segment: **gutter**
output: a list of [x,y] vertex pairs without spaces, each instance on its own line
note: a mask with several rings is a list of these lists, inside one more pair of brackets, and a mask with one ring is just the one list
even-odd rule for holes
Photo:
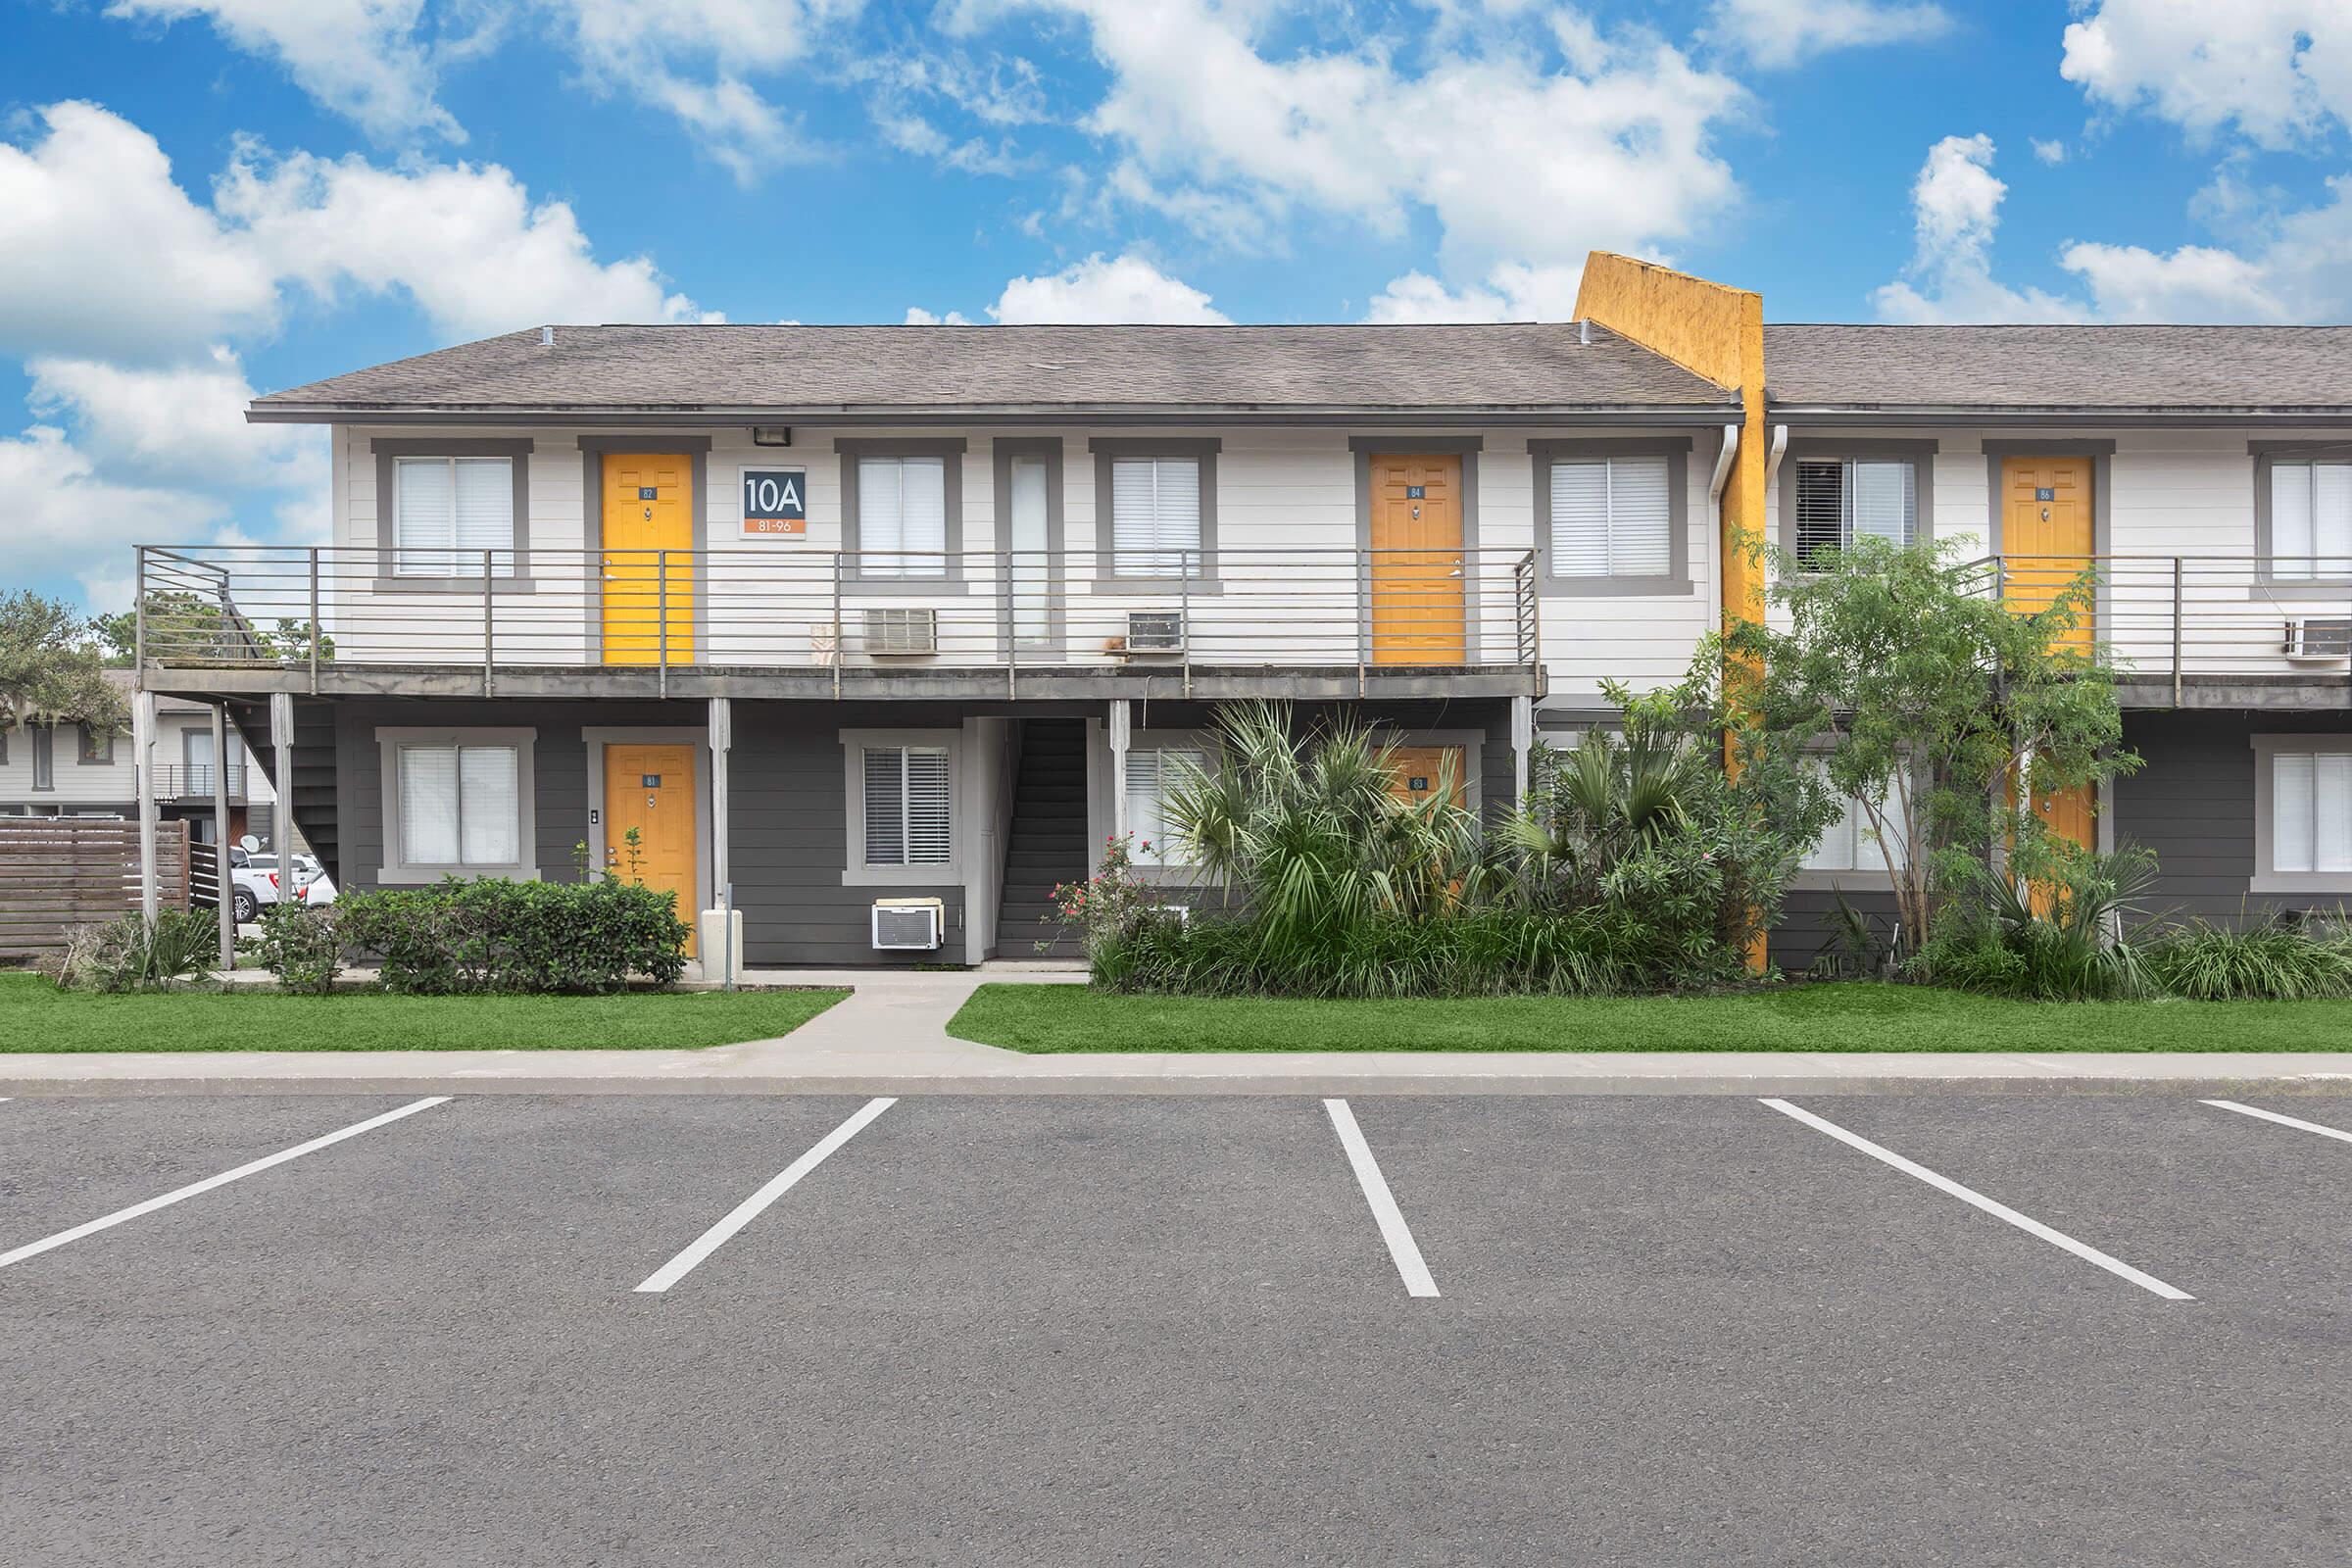
[[1270,407],[1262,405],[1099,409],[1072,407],[1057,409],[989,407],[784,409],[780,408],[486,408],[479,406],[255,405],[246,408],[245,420],[255,424],[351,424],[388,426],[710,427],[760,424],[811,428],[966,425],[1149,427],[1235,424],[1398,428],[1624,425],[1710,426],[1721,423],[1724,410],[1716,405],[1369,409],[1339,406]]
[[2033,409],[1973,407],[1791,405],[1770,407],[1769,416],[1797,426],[1853,428],[1971,425],[1989,426],[2183,427],[2244,425],[2292,427],[2352,425],[2352,408],[2270,410],[2238,407],[2204,409],[2163,408],[2054,408]]

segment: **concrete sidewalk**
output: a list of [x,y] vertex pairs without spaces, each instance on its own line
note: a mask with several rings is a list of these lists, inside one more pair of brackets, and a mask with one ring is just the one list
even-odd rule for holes
[[326,1093],[490,1093],[1267,1095],[2116,1093],[2201,1095],[2352,1094],[2352,1051],[2303,1054],[2188,1054],[1391,1053],[1179,1053],[1030,1055],[952,1038],[945,1025],[980,983],[1073,983],[1084,977],[1062,971],[976,973],[776,972],[756,977],[771,983],[853,987],[855,994],[787,1037],[700,1050],[19,1054],[0,1057],[0,1096]]

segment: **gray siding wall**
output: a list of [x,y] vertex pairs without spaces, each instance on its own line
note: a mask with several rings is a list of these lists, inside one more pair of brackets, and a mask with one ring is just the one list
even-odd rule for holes
[[[1780,920],[1769,934],[1768,960],[1775,968],[1794,972],[1806,971],[1838,941],[1839,926],[1836,916],[1837,897],[1830,891],[1805,889],[1792,892],[1784,904]],[[1882,875],[1875,877],[1857,872],[1843,890],[1846,903],[1871,918],[1883,941],[1891,937],[1896,902]]]
[[[732,877],[744,922],[746,963],[756,965],[906,964],[962,958],[965,926],[962,886],[845,887],[848,808],[840,728],[959,727],[965,710],[944,705],[803,705],[737,703],[734,711],[734,744],[730,762]],[[575,846],[588,839],[588,751],[582,728],[700,724],[706,715],[702,705],[357,701],[335,705],[336,758],[345,887],[374,888],[383,858],[384,809],[378,726],[528,726],[534,729],[535,845],[539,871],[546,880],[576,880]],[[939,954],[878,954],[871,950],[868,910],[874,898],[939,896],[947,905],[947,942]]]
[[2248,890],[2255,868],[2255,760],[2249,737],[2256,733],[2337,732],[2352,730],[2352,713],[2226,713],[2158,711],[2126,714],[2125,741],[2144,759],[2142,769],[2115,785],[2114,817],[2117,843],[2137,842],[2159,857],[2159,880],[2146,899],[2154,915],[2233,923],[2282,909],[2332,908],[2347,900],[2319,894],[2252,895]]
[[[844,887],[848,853],[848,808],[841,728],[958,728],[971,710],[952,704],[737,704],[731,770],[735,897],[744,918],[746,963],[756,965],[910,965],[921,961],[963,961],[967,926],[961,883],[915,886]],[[870,943],[870,906],[882,897],[938,897],[946,904],[946,943],[938,954],[873,952]]]

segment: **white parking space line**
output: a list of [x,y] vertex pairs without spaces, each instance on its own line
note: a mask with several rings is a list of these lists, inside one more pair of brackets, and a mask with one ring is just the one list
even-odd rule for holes
[[1360,1187],[1410,1297],[1435,1298],[1441,1296],[1421,1253],[1346,1099],[1326,1099],[1323,1102],[1346,1151]]
[[450,1102],[451,1096],[437,1096],[423,1099],[292,1148],[259,1159],[5,1252],[0,1252],[0,1267],[6,1267],[107,1229],[284,1163],[423,1110]]
[[2204,1100],[2203,1103],[2347,1143],[2352,1143],[2352,1132],[2299,1119],[2232,1101],[2221,1100]]
[[634,1289],[637,1293],[660,1294],[667,1291],[785,1193],[791,1189],[896,1102],[894,1098],[874,1098],[786,1168],[707,1230],[697,1240]]
[[2169,1300],[2190,1300],[2194,1298],[2114,1257],[1825,1119],[1786,1100],[1765,1098],[1761,1102],[1976,1207]]

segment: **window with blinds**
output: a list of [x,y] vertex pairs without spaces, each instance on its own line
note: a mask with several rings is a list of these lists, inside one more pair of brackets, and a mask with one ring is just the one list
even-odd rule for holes
[[943,577],[947,571],[946,461],[938,457],[868,457],[858,460],[858,575],[866,577]]
[[2352,752],[2278,752],[2272,758],[2272,871],[2283,873],[2352,872]]
[[1876,537],[1901,549],[1915,543],[1917,504],[1915,466],[1908,460],[1869,460],[1800,459],[1796,463],[1793,531],[1797,559],[1808,562],[1822,555],[1850,549],[1857,538]]
[[399,843],[401,863],[414,866],[507,868],[521,864],[519,749],[512,745],[408,744],[400,747],[397,765]]
[[1879,802],[1890,840],[1885,849],[1873,833],[1870,820],[1859,797],[1848,797],[1842,804],[1838,818],[1831,824],[1803,861],[1803,869],[1821,871],[1885,872],[1887,860],[1886,849],[1891,848],[1895,865],[1907,864],[1907,846],[1901,837],[1903,824],[1896,810],[1896,800],[1891,790]]
[[2277,579],[2302,580],[2352,575],[2352,463],[2275,463],[2270,469],[2273,575]]
[[1665,576],[1671,568],[1672,522],[1669,458],[1660,456],[1555,462],[1550,470],[1550,515],[1552,573],[1555,577],[1608,578]]
[[870,866],[946,865],[953,861],[951,780],[947,747],[893,746],[863,748],[863,863]]
[[1138,865],[1178,865],[1190,863],[1187,845],[1172,842],[1166,808],[1168,799],[1188,779],[1206,769],[1206,752],[1185,748],[1137,748],[1128,753],[1126,770],[1127,824],[1132,838],[1131,858]]
[[394,573],[403,576],[475,576],[481,573],[484,550],[502,553],[492,564],[500,573],[512,573],[514,536],[513,459],[507,458],[398,458],[394,464]]
[[1114,573],[1124,576],[1201,576],[1200,462],[1195,458],[1119,458],[1111,462],[1111,527]]

